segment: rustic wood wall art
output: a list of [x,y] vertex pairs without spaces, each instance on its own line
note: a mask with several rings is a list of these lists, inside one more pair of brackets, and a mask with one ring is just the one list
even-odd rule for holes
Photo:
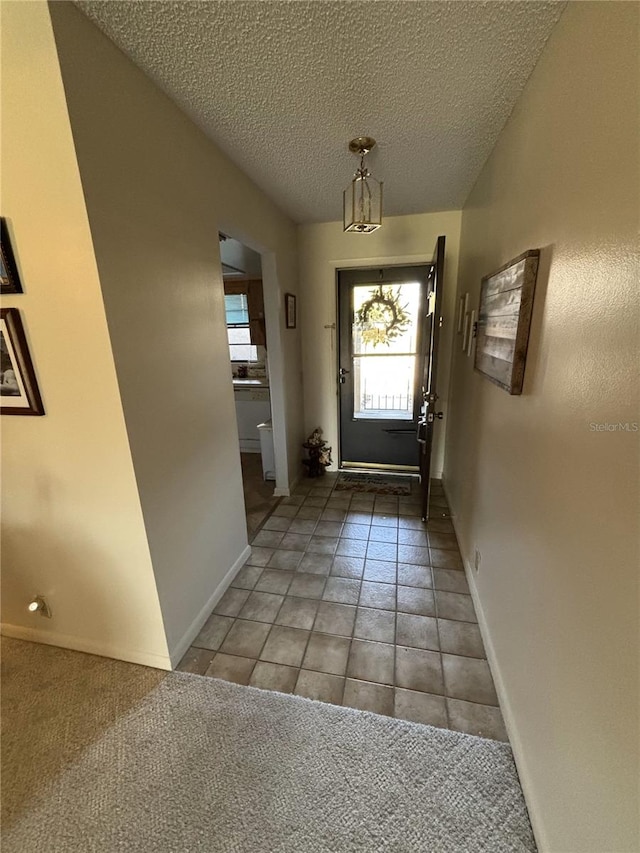
[[482,279],[474,366],[477,371],[512,395],[520,395],[522,391],[535,285],[539,261],[539,250],[529,250],[494,273]]

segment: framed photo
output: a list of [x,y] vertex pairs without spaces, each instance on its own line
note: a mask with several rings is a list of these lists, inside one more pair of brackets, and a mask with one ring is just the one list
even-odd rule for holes
[[44,415],[44,409],[20,316],[19,310],[14,308],[5,308],[0,311],[0,413],[14,415]]
[[471,356],[473,349],[473,345],[476,338],[477,322],[477,314],[475,309],[469,313],[469,329],[466,353],[468,358]]
[[470,322],[471,316],[469,312],[466,312],[464,316],[463,325],[462,347],[462,351],[466,353],[468,348],[468,344],[470,336],[471,326]]
[[3,294],[22,293],[23,290],[14,256],[7,225],[5,218],[0,218],[0,292]]
[[464,326],[464,319],[468,309],[468,305],[469,293],[459,296],[458,307],[457,330],[457,334],[462,334]]
[[288,293],[285,296],[285,305],[286,327],[288,329],[296,329],[296,295]]
[[536,279],[540,254],[539,250],[529,250],[513,260],[494,273],[482,279],[474,367],[489,380],[512,395],[518,395],[522,392]]

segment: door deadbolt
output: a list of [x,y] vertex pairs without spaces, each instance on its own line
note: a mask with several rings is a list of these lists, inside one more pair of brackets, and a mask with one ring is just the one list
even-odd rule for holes
[[429,413],[427,417],[427,422],[429,423],[433,423],[436,418],[440,420],[442,420],[444,415],[443,412],[438,412],[436,413]]
[[350,371],[340,367],[338,376],[338,380],[340,384],[344,384],[346,381],[346,376]]

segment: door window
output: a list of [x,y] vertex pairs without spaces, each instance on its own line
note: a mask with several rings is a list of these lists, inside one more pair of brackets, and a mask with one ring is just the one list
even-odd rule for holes
[[421,284],[417,281],[398,284],[367,284],[354,286],[352,290],[353,419],[364,420],[412,420],[414,415],[414,394],[418,356],[419,312]]

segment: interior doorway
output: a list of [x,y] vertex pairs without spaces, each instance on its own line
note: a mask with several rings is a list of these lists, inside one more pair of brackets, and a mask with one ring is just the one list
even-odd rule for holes
[[342,270],[338,274],[339,406],[340,416],[340,468],[370,468],[417,473],[420,469],[419,445],[417,441],[418,422],[422,403],[421,385],[425,365],[427,342],[424,319],[427,311],[431,265]]
[[271,403],[270,375],[268,358],[270,333],[267,327],[264,297],[261,255],[242,243],[221,233],[219,237],[224,289],[225,307],[231,376],[233,387],[240,448],[243,485],[248,536],[253,535],[274,507],[278,499],[274,495],[276,472]]

